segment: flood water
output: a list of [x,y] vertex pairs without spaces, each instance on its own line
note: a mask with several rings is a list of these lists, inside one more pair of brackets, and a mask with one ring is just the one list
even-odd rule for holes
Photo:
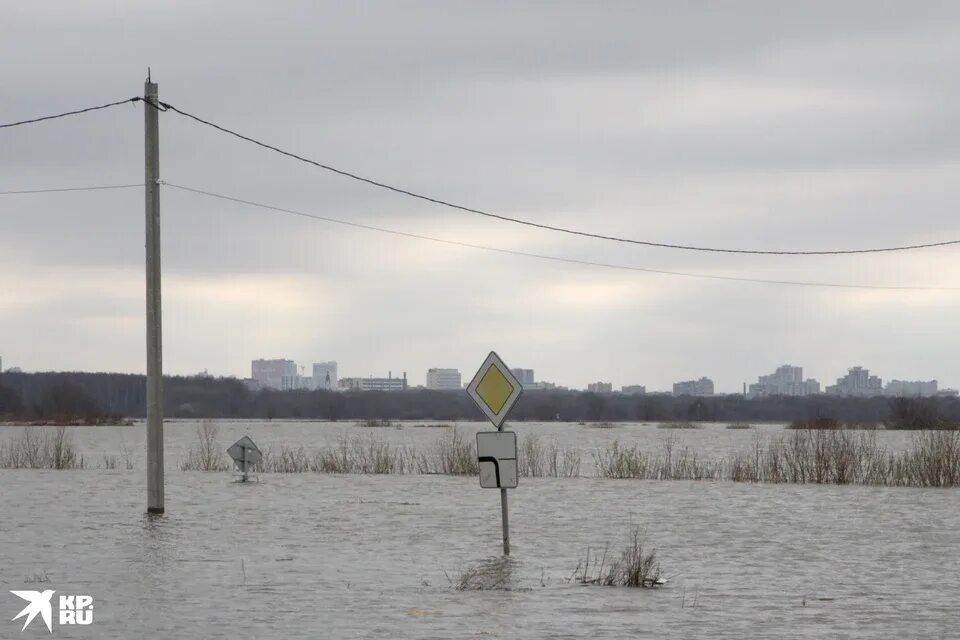
[[[516,425],[518,434],[538,433],[584,451],[583,478],[526,479],[510,495],[512,559],[509,590],[459,592],[450,585],[463,570],[501,552],[499,491],[481,489],[476,478],[423,475],[364,476],[265,473],[256,483],[236,484],[229,473],[180,472],[176,466],[196,440],[196,422],[166,424],[166,514],[158,519],[145,516],[144,427],[73,428],[72,440],[89,468],[104,456],[130,451],[134,470],[0,470],[0,638],[49,637],[39,617],[21,634],[21,621],[8,622],[26,603],[7,591],[54,589],[59,593],[94,596],[94,623],[85,627],[54,625],[55,638],[583,638],[958,638],[960,632],[960,491],[936,489],[597,479],[592,476],[589,451],[613,441],[656,445],[659,439],[676,436],[694,449],[719,456],[751,445],[756,433],[724,429],[721,424],[679,433],[639,424],[598,430],[572,424]],[[656,590],[579,586],[568,580],[587,548],[619,551],[634,525],[643,526],[670,581]],[[224,448],[246,433],[262,447],[332,445],[341,434],[371,434],[402,444],[431,443],[443,430],[404,424],[402,428],[363,429],[348,424],[220,422],[219,439]],[[879,433],[892,449],[907,445],[909,434]],[[0,441],[16,435],[20,428],[0,427]],[[470,435],[483,424],[458,426]]]

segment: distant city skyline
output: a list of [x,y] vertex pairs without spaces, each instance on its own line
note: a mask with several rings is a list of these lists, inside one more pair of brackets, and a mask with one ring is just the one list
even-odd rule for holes
[[[885,385],[881,376],[870,375],[870,370],[859,365],[852,365],[836,377],[837,383],[822,385],[818,379],[803,377],[804,367],[791,364],[781,364],[772,373],[755,375],[756,382],[744,381],[737,389],[719,389],[709,375],[674,382],[667,388],[657,388],[640,383],[589,382],[580,387],[537,379],[536,368],[513,368],[512,372],[527,390],[562,389],[586,390],[602,393],[672,393],[676,395],[704,395],[744,393],[748,398],[772,395],[804,396],[821,393],[848,395],[934,395],[953,391],[951,387],[934,378],[904,379],[897,377],[887,378]],[[289,359],[255,359],[251,361],[250,376],[232,376],[240,378],[251,378],[263,386],[280,389],[304,388],[309,389],[338,389],[338,372],[342,363],[335,361],[301,364]],[[385,377],[381,374],[352,375],[341,378],[346,381],[340,388],[357,388],[361,386],[360,380],[368,380],[367,387],[393,388],[392,378],[403,379],[403,385],[436,389],[461,389],[472,374],[455,367],[430,367],[424,374],[423,382],[419,382],[415,373],[404,370],[396,378],[390,369]],[[311,369],[314,376],[305,376],[297,372]]]
[[[790,382],[794,382],[804,367],[781,363],[772,374],[759,373],[727,387],[722,387],[707,373],[661,385],[646,383],[642,380],[617,380],[607,376],[608,382],[586,381],[580,385],[551,380],[545,383],[538,378],[537,369],[513,368],[514,374],[522,377],[526,387],[532,389],[552,388],[578,390],[602,389],[605,393],[609,383],[611,392],[634,393],[675,393],[677,389],[689,391],[691,395],[734,394],[746,393],[750,397],[761,395],[807,395],[813,393],[831,393],[830,388],[840,389],[843,385],[825,384],[818,378],[808,378],[796,389],[791,389],[785,379],[777,376],[791,376]],[[165,371],[167,375],[193,375],[204,374],[241,379],[257,379],[251,368],[255,362],[272,363],[279,368],[263,375],[273,377],[269,386],[279,389],[306,388],[312,389],[323,388],[335,389],[340,380],[404,378],[408,386],[430,388],[427,383],[429,370],[435,369],[447,376],[441,388],[451,389],[452,372],[457,372],[461,378],[461,385],[474,374],[476,369],[452,367],[429,367],[421,373],[411,368],[397,368],[398,376],[393,376],[394,370],[359,373],[347,366],[350,375],[340,376],[337,371],[345,364],[338,361],[314,362],[300,361],[284,358],[259,358],[250,361],[244,372],[218,372],[205,368],[198,371]],[[911,377],[894,375],[888,377],[873,375],[863,376],[863,372],[872,370],[858,365],[850,365],[830,377],[824,376],[823,380],[843,380],[852,375],[847,389],[851,395],[863,395],[862,390],[879,395],[934,395],[955,390],[957,386],[930,376]],[[33,368],[11,363],[0,352],[0,370],[35,372],[61,370],[94,371],[81,368],[71,369]],[[307,369],[318,375],[325,375],[331,387],[323,387],[314,382],[314,376],[302,375]],[[769,384],[784,384],[764,394],[759,391],[765,380]],[[695,386],[699,379],[706,379],[710,386]],[[143,371],[108,371],[114,373],[143,373]]]

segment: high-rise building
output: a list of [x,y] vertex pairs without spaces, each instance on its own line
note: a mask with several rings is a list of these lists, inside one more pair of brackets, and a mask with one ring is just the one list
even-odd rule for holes
[[316,363],[313,364],[312,386],[313,389],[333,391],[338,388],[337,361],[328,361],[330,362]]
[[535,381],[533,369],[514,368],[509,370],[522,385],[532,385]]
[[923,397],[938,396],[938,384],[937,380],[925,381],[909,381],[891,380],[886,385],[884,389],[884,394],[890,396]]
[[589,383],[587,387],[587,392],[602,393],[612,393],[612,383],[604,382],[598,382],[594,383]]
[[644,385],[624,385],[621,389],[621,393],[628,395],[646,395],[646,389]]
[[785,396],[802,396],[819,393],[820,386],[819,382],[813,379],[803,380],[802,368],[790,365],[781,365],[774,373],[769,375],[759,376],[758,383],[751,384],[747,393],[747,397],[760,397],[780,395]]
[[714,385],[713,381],[706,377],[702,377],[698,380],[682,381],[673,384],[673,396],[687,395],[694,396],[710,396],[714,394]]
[[426,379],[426,386],[429,389],[442,390],[460,390],[462,383],[461,374],[458,369],[450,368],[431,368],[427,370]]
[[312,388],[312,379],[295,374],[296,375],[286,375],[282,376],[280,389],[285,391],[294,390],[304,390]]
[[819,394],[821,391],[820,383],[815,379],[811,379],[804,380],[803,385],[803,391],[802,396]]
[[341,378],[338,382],[338,388],[347,391],[402,391],[407,389],[407,378],[405,371],[402,378],[393,378],[391,372],[387,378],[367,377],[368,378],[352,377]]
[[269,360],[260,359],[251,361],[251,376],[262,388],[287,389],[298,388],[295,379],[299,377],[296,364],[292,360],[278,359]]
[[883,394],[882,380],[878,377],[869,375],[869,370],[859,366],[856,366],[848,369],[847,375],[837,379],[837,384],[826,387],[826,393],[831,395],[852,396],[878,396]]
[[527,383],[522,385],[524,391],[541,391],[564,390],[568,390],[567,387],[561,386],[551,382],[545,381],[538,381],[540,382]]

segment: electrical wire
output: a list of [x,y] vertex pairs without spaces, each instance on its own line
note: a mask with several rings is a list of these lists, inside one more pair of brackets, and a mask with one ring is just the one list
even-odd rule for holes
[[14,127],[29,124],[76,115],[129,103],[135,103],[144,99],[138,96],[123,100],[109,103],[97,106],[89,107],[48,116],[41,117],[0,125],[0,129]]
[[26,190],[4,191],[0,191],[0,195],[14,195],[31,194],[54,193],[88,191],[124,189],[138,187],[144,187],[143,183],[135,184],[107,185],[80,187],[53,188]]
[[[192,120],[253,144],[342,176],[403,195],[453,209],[524,226],[595,239],[653,247],[689,251],[734,254],[823,256],[895,252],[948,246],[960,244],[960,239],[886,247],[827,250],[770,250],[726,248],[666,243],[620,237],[545,224],[499,214],[457,204],[385,183],[309,159],[237,132],[180,109],[173,105],[158,100],[156,105],[142,97],[136,96],[121,101],[0,125],[0,129],[45,121],[141,101],[161,111],[171,110]],[[10,195],[18,192],[0,192],[0,195]],[[107,188],[126,188],[119,186]]]
[[159,101],[160,106],[205,125],[255,145],[342,176],[403,195],[449,208],[516,224],[562,233],[601,240],[660,248],[689,251],[733,254],[811,256],[860,254],[894,252],[940,247],[960,244],[960,239],[888,247],[832,250],[790,250],[792,251],[724,248],[668,243],[633,239],[585,231],[545,224],[494,213],[454,203],[395,186],[312,160],[237,132],[182,110],[171,104]]
[[910,286],[896,286],[768,279],[682,272],[576,259],[494,247],[446,239],[344,220],[266,204],[160,180],[161,185],[187,192],[276,212],[345,226],[415,239],[491,252],[563,263],[635,272],[691,278],[775,285],[868,290],[916,291],[960,291],[960,287]]

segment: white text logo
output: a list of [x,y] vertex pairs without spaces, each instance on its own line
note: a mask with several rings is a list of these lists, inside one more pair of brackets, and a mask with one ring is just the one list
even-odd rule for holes
[[88,625],[92,623],[93,619],[93,597],[86,595],[77,595],[73,596],[59,596],[60,606],[59,621],[60,625],[69,624]]
[[[48,631],[52,632],[52,597],[55,592],[54,590],[34,591],[22,590],[10,592],[29,603],[10,621],[15,621],[22,617],[26,617],[21,631],[25,630],[28,625],[39,615],[47,627]],[[93,597],[86,595],[70,595],[66,596],[59,596],[59,625],[90,625],[93,621]]]

